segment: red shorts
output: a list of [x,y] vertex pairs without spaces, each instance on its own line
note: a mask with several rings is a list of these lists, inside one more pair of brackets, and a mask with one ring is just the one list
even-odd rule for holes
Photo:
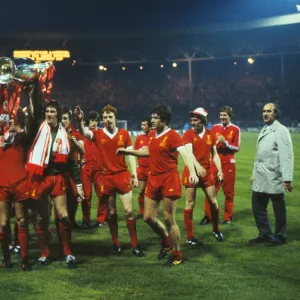
[[199,177],[199,183],[196,185],[191,184],[189,180],[189,171],[187,167],[185,166],[183,171],[182,180],[182,184],[186,187],[197,187],[204,188],[204,189],[211,186],[215,186],[215,178],[210,168],[211,167],[205,168],[206,172],[206,176],[202,178],[203,177]]
[[29,189],[27,185],[27,177],[24,177],[19,183],[12,187],[6,187],[8,188],[2,187],[0,189],[0,201],[22,201],[30,198],[29,191]]
[[142,166],[138,165],[137,170],[137,177],[139,181],[147,181],[149,174],[149,167]]
[[116,193],[123,195],[129,193],[132,189],[131,179],[131,175],[128,170],[117,173],[99,176],[100,184],[100,193],[103,194],[108,195],[112,195]]
[[66,194],[67,185],[67,181],[65,176],[61,174],[56,174],[58,175],[50,175],[34,178],[33,179],[30,185],[30,193],[31,193],[30,197],[33,199],[38,200],[42,198],[45,194],[47,194],[54,198],[57,197],[62,196]]
[[83,185],[83,189],[85,197],[85,199],[91,199],[92,195],[92,184],[94,184],[95,190],[96,193],[99,198],[100,196],[101,198],[102,194],[100,190],[101,184],[101,176],[102,174],[100,170],[96,170],[84,168],[82,169],[81,170],[81,180]]
[[170,198],[174,200],[181,198],[182,194],[182,190],[180,178],[178,171],[170,172],[162,174],[154,175],[150,173],[148,178],[146,187],[145,196],[153,200],[159,201],[164,198]]

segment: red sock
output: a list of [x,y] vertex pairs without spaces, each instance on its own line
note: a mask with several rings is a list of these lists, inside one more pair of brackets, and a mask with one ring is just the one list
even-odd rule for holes
[[91,201],[90,199],[86,199],[81,202],[82,208],[82,212],[83,220],[86,224],[90,224],[91,222],[90,215],[91,205]]
[[113,243],[119,247],[120,247],[120,243],[118,237],[118,215],[116,214],[111,216],[107,219],[107,220],[113,242]]
[[171,253],[171,255],[175,256],[179,259],[177,260],[182,260],[182,255],[180,251],[178,250],[179,251],[175,250],[172,250]]
[[185,209],[184,212],[184,224],[187,236],[187,239],[190,239],[194,237],[193,224],[193,210],[191,209]]
[[220,209],[215,207],[215,206],[213,203],[211,206],[211,212],[212,224],[213,230],[214,232],[219,231],[219,219]]
[[126,220],[127,227],[131,240],[131,242],[132,248],[136,248],[137,246],[137,239],[136,224],[136,220],[134,219],[132,220]]
[[106,221],[107,217],[107,198],[105,197],[103,198],[99,197],[98,207],[97,218],[97,222],[102,223],[104,223]]
[[168,248],[172,247],[172,243],[170,235],[169,235],[164,239],[163,239],[161,243],[162,245],[162,247],[167,248]]
[[38,226],[34,226],[34,229],[37,237],[41,252],[41,257],[47,257],[49,256],[48,239],[48,229],[44,229],[44,228]]
[[21,262],[28,257],[29,238],[29,233],[28,224],[26,227],[18,226],[18,235],[19,243],[21,250],[20,260]]
[[59,229],[61,237],[63,252],[64,255],[70,255],[72,254],[71,249],[71,224],[66,224],[65,222],[59,221]]
[[[5,229],[2,230],[4,231],[0,231],[0,241],[2,252],[3,259],[7,260],[10,256],[9,249],[9,231]],[[7,227],[9,227],[8,225]]]
[[144,196],[138,196],[139,210],[139,214],[144,215]]

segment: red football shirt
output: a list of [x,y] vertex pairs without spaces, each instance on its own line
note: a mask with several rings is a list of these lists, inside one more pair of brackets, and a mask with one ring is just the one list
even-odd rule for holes
[[217,136],[222,134],[225,138],[226,142],[225,144],[221,142],[217,142],[217,149],[220,159],[223,164],[226,163],[234,163],[235,161],[234,156],[235,152],[238,152],[240,148],[241,135],[240,134],[240,128],[237,126],[231,123],[230,123],[225,127],[221,124],[217,124],[213,126],[212,125],[211,131]]
[[84,141],[84,147],[85,151],[83,155],[83,160],[85,168],[92,168],[95,170],[99,170],[102,168],[102,164],[101,163],[102,159],[100,157],[100,152],[95,142],[95,141],[85,138]]
[[207,167],[210,165],[211,159],[211,150],[213,146],[216,146],[216,138],[214,134],[210,131],[206,129],[205,130],[204,134],[202,137],[198,134],[196,133],[194,129],[190,129],[184,133],[183,138],[184,144],[192,144],[193,150],[194,155],[197,161],[203,166]]
[[[145,146],[149,147],[148,146],[149,140],[149,135],[143,134],[139,135],[138,135],[135,141],[134,148],[136,150],[138,150]],[[145,167],[149,167],[150,162],[150,158],[148,157],[139,157],[137,161],[138,163],[138,165]]]
[[172,129],[168,129],[168,130],[161,134],[157,135],[155,130],[151,131],[149,135],[149,145],[150,167],[150,173],[154,175],[166,173],[166,172],[177,171],[178,159],[178,153],[177,148],[184,145],[181,137],[176,131]]
[[5,146],[7,147],[0,147],[0,187],[11,187],[23,179],[27,174],[25,170],[25,148],[26,138],[25,134],[21,133],[16,135],[14,142],[10,145]]
[[110,134],[105,128],[103,129],[93,131],[95,141],[98,149],[100,153],[103,165],[103,170],[105,174],[111,174],[120,172],[128,169],[125,159],[124,155],[117,155],[116,152],[118,148],[127,148],[133,145],[128,131],[118,127],[114,134]]

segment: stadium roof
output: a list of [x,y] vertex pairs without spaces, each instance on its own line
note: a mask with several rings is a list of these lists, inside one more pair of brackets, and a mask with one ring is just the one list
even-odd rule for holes
[[62,49],[70,50],[72,59],[76,59],[78,63],[84,64],[115,63],[133,63],[183,59],[194,54],[194,59],[207,59],[254,55],[274,55],[284,53],[298,53],[300,49],[300,37],[298,33],[300,29],[300,14],[294,14],[268,18],[252,21],[205,25],[195,28],[175,30],[124,32],[84,33],[66,33],[24,32],[0,34],[1,43],[0,56],[6,55],[11,57],[14,49],[45,49],[49,50]]

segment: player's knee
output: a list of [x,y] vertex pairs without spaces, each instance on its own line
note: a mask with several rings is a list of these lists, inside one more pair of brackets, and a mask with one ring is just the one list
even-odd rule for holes
[[8,219],[4,218],[6,219],[2,219],[0,222],[0,228],[2,228],[2,229],[6,227],[7,225],[8,227],[9,221],[8,223]]
[[109,209],[107,213],[107,218],[110,219],[115,217],[116,215],[116,211],[113,209]]
[[186,203],[186,207],[184,208],[191,210],[193,210],[195,206],[195,201],[187,201]]
[[138,196],[141,197],[143,197],[145,193],[145,189],[140,189]]
[[130,208],[124,210],[124,211],[127,218],[130,217],[134,216],[133,215],[133,213],[132,208],[128,209]]
[[71,223],[70,220],[68,216],[63,216],[58,218],[59,222],[61,222],[63,224],[68,226],[72,224]]
[[23,227],[29,226],[28,225],[27,220],[25,218],[21,218],[17,220],[17,222],[18,226]]
[[145,222],[149,224],[154,223],[155,218],[151,215],[147,214],[144,214],[143,219]]

